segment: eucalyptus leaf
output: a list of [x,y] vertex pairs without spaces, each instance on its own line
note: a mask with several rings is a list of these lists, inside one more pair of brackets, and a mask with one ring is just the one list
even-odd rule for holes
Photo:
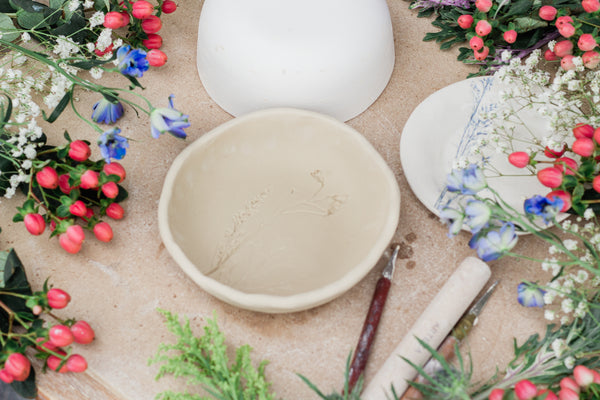
[[17,9],[32,13],[41,13],[49,7],[39,2],[31,0],[10,0],[10,3]]
[[515,30],[519,33],[521,33],[536,29],[543,28],[548,26],[547,22],[537,19],[529,17],[518,17],[513,20],[516,28]]
[[48,26],[45,22],[45,17],[43,13],[38,13],[28,12],[20,9],[17,13],[17,23],[22,27],[26,29],[34,29],[45,28]]
[[2,34],[2,39],[12,42],[20,36],[20,33],[17,31],[12,19],[8,15],[4,14],[0,14],[0,31]]
[[11,3],[10,0],[0,0],[0,13],[13,13],[17,10],[16,9]]

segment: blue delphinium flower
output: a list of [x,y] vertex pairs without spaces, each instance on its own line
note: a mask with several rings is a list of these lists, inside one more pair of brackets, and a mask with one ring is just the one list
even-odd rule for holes
[[126,155],[126,150],[129,146],[127,138],[120,136],[119,133],[121,132],[119,128],[113,128],[113,129],[103,132],[98,141],[98,144],[100,148],[102,157],[104,158],[107,163],[110,163],[112,159],[120,160]]
[[101,100],[94,104],[93,109],[92,116],[92,120],[99,123],[110,124],[114,123],[123,115],[124,111],[123,105],[119,102],[114,103],[110,101],[103,97]]
[[519,303],[523,306],[528,307],[544,307],[544,298],[545,291],[539,288],[533,284],[529,282],[521,282],[517,288],[517,299]]
[[514,224],[506,221],[499,231],[494,230],[488,231],[484,233],[480,232],[474,236],[469,243],[470,248],[476,248],[478,256],[484,261],[496,260],[512,249],[516,244],[518,240],[515,231]]
[[547,224],[553,220],[556,216],[563,206],[563,200],[558,197],[554,197],[552,200],[540,195],[536,195],[533,197],[525,200],[524,205],[524,209],[528,216],[534,215],[542,217],[544,222]]
[[462,227],[465,215],[461,210],[457,210],[449,207],[446,207],[440,210],[440,217],[444,223],[449,224],[449,231],[448,236],[453,236],[457,235],[460,231]]
[[473,164],[464,169],[455,169],[447,176],[447,187],[450,192],[459,192],[463,194],[471,195],[475,194],[483,189],[487,186],[483,173],[477,165]]
[[117,50],[117,63],[118,68],[123,75],[134,77],[142,77],[144,72],[148,70],[149,66],[149,62],[146,58],[146,52],[140,49],[133,49],[133,51],[129,45],[124,45]]
[[155,108],[150,112],[151,132],[153,137],[157,138],[162,134],[167,132],[179,138],[185,138],[186,136],[184,129],[190,127],[189,117],[178,111],[173,108],[173,95],[169,95],[169,100],[170,108]]
[[487,225],[490,219],[492,212],[489,206],[485,202],[477,200],[472,200],[467,203],[465,209],[466,219],[466,223],[469,227],[472,233],[476,233],[478,232]]

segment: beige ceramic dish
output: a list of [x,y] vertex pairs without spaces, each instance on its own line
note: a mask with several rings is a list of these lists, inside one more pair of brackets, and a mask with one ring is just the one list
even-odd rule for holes
[[292,312],[320,305],[343,293],[363,278],[377,262],[394,235],[399,217],[400,195],[395,176],[377,152],[361,134],[338,120],[313,112],[294,109],[270,109],[252,113],[232,120],[212,130],[187,147],[174,161],[166,177],[159,205],[159,227],[163,242],[175,261],[202,288],[223,301],[242,308],[265,312]]

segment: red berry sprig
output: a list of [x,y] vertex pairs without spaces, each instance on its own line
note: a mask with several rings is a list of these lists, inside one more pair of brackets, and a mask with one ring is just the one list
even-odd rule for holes
[[[14,325],[11,325],[8,332],[2,332],[3,347],[0,353],[0,380],[6,383],[17,381],[21,382],[27,380],[31,372],[31,363],[25,354],[27,348],[33,348],[36,352],[36,357],[45,360],[48,369],[59,372],[84,372],[87,368],[87,361],[83,356],[73,353],[71,346],[75,344],[89,344],[94,340],[95,334],[93,330],[86,321],[64,320],[59,318],[52,314],[52,309],[64,309],[71,300],[71,296],[64,290],[57,288],[48,288],[46,281],[42,291],[29,295],[11,292],[2,292],[2,296],[15,296],[23,299],[33,315],[37,316],[45,312],[58,322],[48,327],[44,327],[45,322],[40,319],[23,317],[23,313],[16,314],[3,303],[2,308],[14,319]],[[16,332],[13,328],[17,326],[22,327]]]
[[[558,151],[547,147],[540,151],[531,154],[521,151],[517,151],[509,154],[508,161],[517,168],[535,167],[537,178],[542,185],[552,189],[545,197],[552,199],[557,196],[563,200],[563,206],[560,212],[565,212],[571,209],[580,216],[589,207],[595,204],[595,200],[590,200],[585,195],[587,190],[596,197],[600,192],[600,175],[597,171],[600,161],[600,127],[595,128],[588,124],[579,123],[572,130],[574,140],[570,147],[564,144],[562,149]],[[537,168],[541,165],[549,165],[543,168]]]
[[128,33],[125,37],[125,41],[134,47],[142,47],[148,50],[147,57],[149,65],[157,67],[164,65],[167,61],[167,55],[160,49],[163,44],[163,39],[158,32],[163,28],[162,14],[171,14],[177,10],[177,4],[171,0],[159,0],[156,5],[146,0],[141,0],[133,1],[125,0],[112,10],[105,14],[104,27],[115,30],[123,28],[127,28]]
[[68,137],[69,143],[65,146],[52,148],[45,150],[44,158],[35,162],[30,172],[32,177],[27,190],[27,198],[22,207],[17,208],[18,212],[13,219],[14,223],[23,221],[28,232],[34,235],[42,235],[49,225],[51,231],[50,236],[57,236],[60,246],[69,253],[75,254],[80,251],[85,240],[85,230],[92,231],[97,239],[103,242],[110,242],[113,237],[113,230],[109,223],[100,219],[104,216],[117,220],[123,218],[124,210],[118,203],[126,197],[126,192],[119,184],[126,178],[126,172],[122,165],[117,162],[106,163],[103,159],[96,161],[90,160],[91,150],[87,142],[79,140],[71,141]]

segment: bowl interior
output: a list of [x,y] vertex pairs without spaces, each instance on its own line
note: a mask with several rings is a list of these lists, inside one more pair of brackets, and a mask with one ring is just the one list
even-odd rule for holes
[[[395,232],[399,211],[399,192],[394,176],[379,155],[361,135],[342,123],[319,114],[284,109],[250,114],[232,121],[206,134],[187,148],[175,161],[167,177],[162,200],[167,218],[167,248],[175,246],[180,252],[176,259],[199,284],[213,294],[224,286],[240,293],[279,296],[294,296],[324,289],[346,279],[345,289],[356,283],[373,267]],[[322,298],[331,297],[331,293],[321,293]]]

